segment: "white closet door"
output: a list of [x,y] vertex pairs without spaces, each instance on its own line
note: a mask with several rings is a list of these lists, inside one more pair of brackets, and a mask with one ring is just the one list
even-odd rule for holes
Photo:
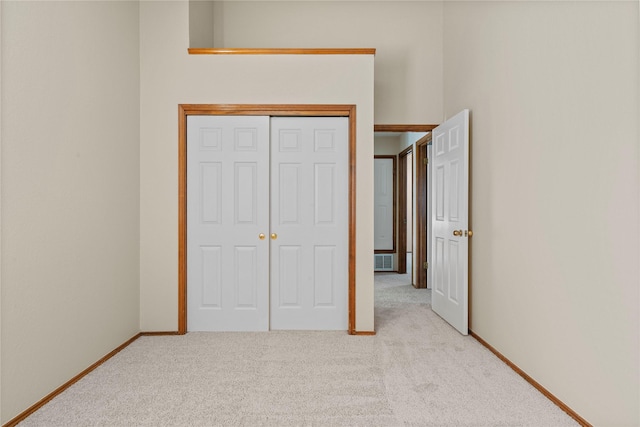
[[271,329],[345,330],[348,326],[348,118],[325,118],[277,117],[271,119],[271,269]]
[[[269,117],[221,116],[188,116],[187,123],[187,325],[189,331],[249,331],[269,330],[269,241],[268,237],[269,195]],[[266,236],[262,241],[259,237],[261,233]]]

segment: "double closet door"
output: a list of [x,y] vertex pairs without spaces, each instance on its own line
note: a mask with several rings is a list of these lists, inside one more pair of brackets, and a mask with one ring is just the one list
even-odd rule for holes
[[187,327],[189,331],[260,331],[274,329],[347,330],[348,320],[348,119],[343,117],[205,116],[187,117]]

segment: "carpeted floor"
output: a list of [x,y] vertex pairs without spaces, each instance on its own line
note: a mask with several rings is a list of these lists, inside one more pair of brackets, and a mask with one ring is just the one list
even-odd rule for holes
[[430,310],[430,291],[413,289],[407,276],[385,273],[376,275],[376,336],[350,336],[343,332],[192,333],[182,336],[142,337],[25,420],[20,426],[392,426],[576,426],[575,422],[471,337],[463,337]]

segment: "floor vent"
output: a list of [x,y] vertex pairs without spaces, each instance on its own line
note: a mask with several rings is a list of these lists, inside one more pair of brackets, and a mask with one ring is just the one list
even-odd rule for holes
[[374,266],[375,264],[374,271],[394,271],[393,264],[393,254],[374,254]]

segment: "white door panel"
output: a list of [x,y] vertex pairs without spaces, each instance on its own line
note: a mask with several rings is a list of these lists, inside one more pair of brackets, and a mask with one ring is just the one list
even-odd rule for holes
[[432,213],[432,251],[433,283],[432,304],[433,310],[463,334],[468,335],[468,235],[469,127],[469,110],[464,110],[433,130],[432,177],[431,181]]
[[269,117],[188,116],[187,121],[187,284],[188,329],[201,331],[232,330],[268,330],[268,275],[269,267],[268,240],[259,240],[259,233],[268,233],[268,146]]
[[391,158],[374,158],[374,204],[375,208],[374,217],[374,250],[391,250],[394,248],[393,235],[394,225],[393,221],[394,197],[394,191],[393,187],[394,181],[394,172],[393,168],[394,160]]
[[348,118],[320,118],[276,117],[271,119],[271,232],[278,236],[271,241],[271,329],[302,329],[347,330],[348,265]]
[[272,329],[348,329],[348,118],[276,118],[248,116],[188,116],[187,121],[187,324],[189,331],[256,331]]

